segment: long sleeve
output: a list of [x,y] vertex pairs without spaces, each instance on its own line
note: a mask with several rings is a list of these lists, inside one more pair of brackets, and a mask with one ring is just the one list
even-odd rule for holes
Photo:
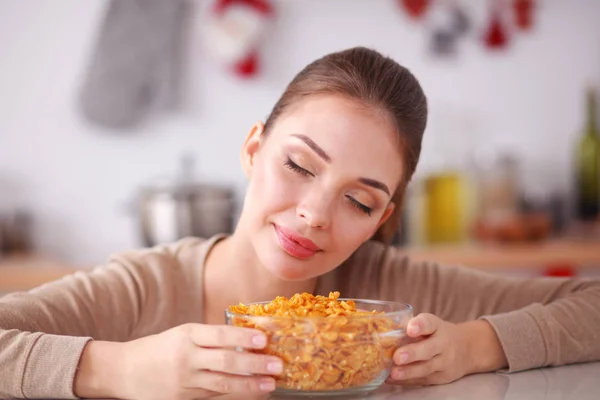
[[82,351],[89,340],[126,341],[167,329],[192,315],[197,310],[188,297],[192,290],[194,276],[181,270],[181,260],[175,255],[183,253],[187,265],[192,265],[189,251],[177,252],[173,249],[165,246],[153,249],[120,254],[110,259],[108,264],[86,271],[81,271],[54,282],[39,287],[28,292],[10,294],[0,299],[0,398],[12,397],[25,398],[74,398],[73,381]]
[[349,296],[366,297],[405,302],[411,304],[417,313],[428,312],[450,322],[461,322],[481,318],[487,320],[496,332],[509,363],[508,372],[546,366],[555,366],[578,362],[600,360],[600,281],[591,279],[527,278],[506,277],[457,266],[442,266],[432,263],[412,263],[397,247],[388,249],[376,243],[369,243],[362,248],[329,279],[329,286],[335,281]]

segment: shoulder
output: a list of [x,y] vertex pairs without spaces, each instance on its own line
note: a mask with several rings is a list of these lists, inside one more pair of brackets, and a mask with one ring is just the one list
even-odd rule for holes
[[378,241],[368,241],[362,245],[344,262],[337,269],[322,278],[322,287],[328,290],[338,290],[346,296],[365,298],[381,298],[383,289],[390,281],[407,281],[401,277],[406,276],[411,262],[403,253],[401,248],[388,246]]
[[174,242],[160,244],[152,247],[144,248],[131,249],[109,255],[109,262],[114,261],[123,261],[133,263],[142,263],[155,260],[176,260],[187,259],[191,257],[204,257],[212,245],[221,238],[221,234],[210,238],[187,237]]
[[189,275],[191,268],[195,274],[197,270],[201,270],[206,256],[214,244],[225,235],[217,235],[210,238],[187,237],[174,242],[162,244],[147,248],[133,249],[113,254],[108,258],[107,266],[115,268],[123,268],[136,278],[153,277],[158,279],[162,279],[169,276],[180,275]]
[[360,268],[375,271],[392,267],[397,268],[406,267],[411,264],[409,257],[403,252],[402,248],[386,245],[378,241],[370,240],[361,245],[355,252],[346,262],[347,268],[354,268],[359,266]]
[[370,241],[365,243],[340,267],[339,276],[345,277],[350,286],[357,285],[370,286],[369,293],[377,293],[378,297],[391,297],[393,292],[401,289],[405,291],[411,291],[413,285],[418,284],[423,286],[436,285],[442,282],[450,282],[459,278],[470,278],[475,279],[481,276],[481,272],[472,270],[459,266],[443,265],[433,262],[412,259],[404,248],[395,246],[388,246],[378,241]]

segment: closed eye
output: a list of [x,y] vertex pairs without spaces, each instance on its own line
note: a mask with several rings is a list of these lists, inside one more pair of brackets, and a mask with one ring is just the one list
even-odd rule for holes
[[360,211],[370,216],[372,211],[373,211],[372,208],[366,206],[350,196],[346,196],[348,200],[349,200],[351,205],[358,209]]
[[[314,176],[314,174],[304,168],[301,167],[297,164],[291,160],[288,156],[284,164],[285,167],[301,175],[306,176]],[[351,205],[361,212],[369,216],[372,214],[373,209],[361,203],[352,197],[348,195],[345,196],[349,201]]]
[[296,164],[288,157],[284,165],[288,168],[299,174],[306,176],[314,176],[312,173]]

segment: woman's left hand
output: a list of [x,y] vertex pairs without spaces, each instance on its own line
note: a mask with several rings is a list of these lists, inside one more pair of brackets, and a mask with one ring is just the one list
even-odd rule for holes
[[498,339],[492,327],[487,321],[479,320],[456,324],[444,321],[432,314],[423,313],[411,319],[407,325],[407,335],[416,340],[397,349],[393,357],[394,364],[388,383],[404,385],[422,385],[443,384],[452,382],[470,373],[490,371],[501,368],[507,364],[505,356]]

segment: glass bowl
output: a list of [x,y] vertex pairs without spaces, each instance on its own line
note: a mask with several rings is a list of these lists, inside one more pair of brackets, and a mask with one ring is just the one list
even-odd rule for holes
[[[375,390],[386,380],[390,373],[393,353],[399,347],[406,336],[405,329],[409,320],[414,316],[411,305],[394,302],[359,299],[340,298],[339,301],[354,301],[357,310],[377,313],[343,316],[261,316],[237,314],[229,310],[225,310],[226,324],[257,329],[266,333],[268,340],[267,347],[259,350],[237,350],[273,355],[282,359],[284,364],[283,373],[276,377],[277,385],[274,394],[324,396],[357,394]],[[246,304],[248,305],[267,304],[268,302]]]

